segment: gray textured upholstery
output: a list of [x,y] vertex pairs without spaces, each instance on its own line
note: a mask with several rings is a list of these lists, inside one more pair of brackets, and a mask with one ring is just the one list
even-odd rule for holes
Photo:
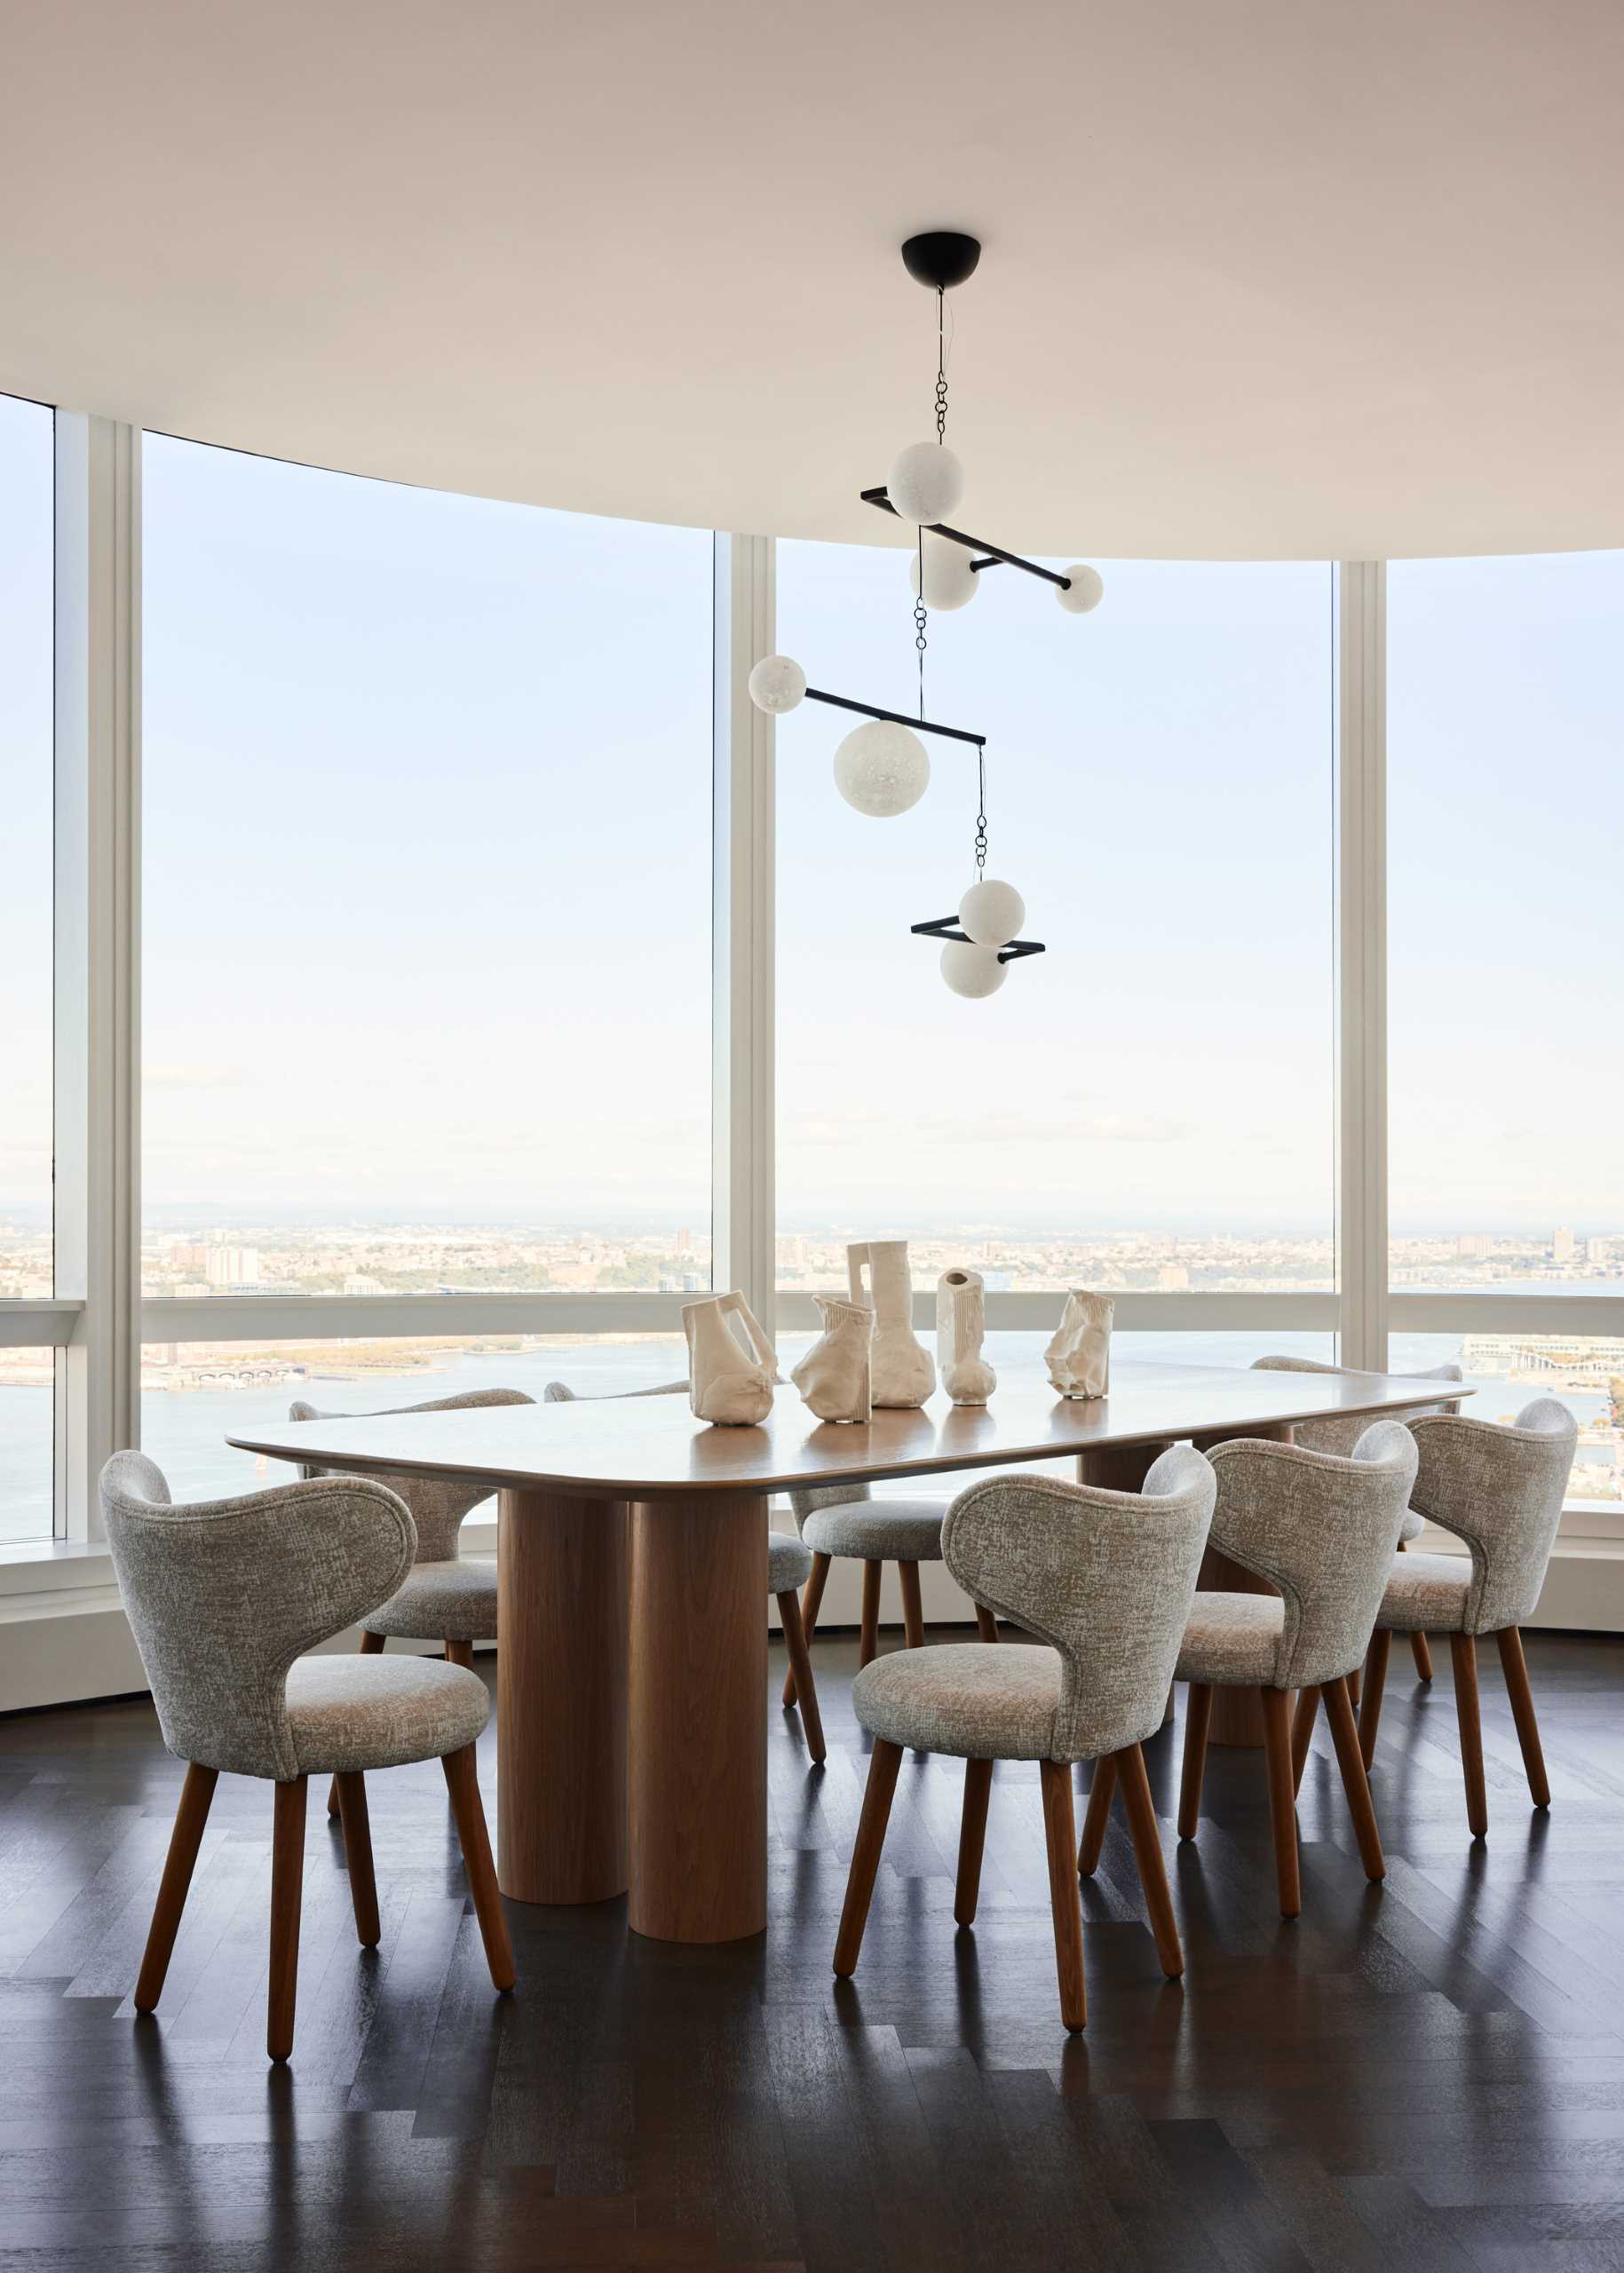
[[1256,1686],[1272,1684],[1284,1631],[1284,1603],[1280,1596],[1203,1590],[1195,1596],[1177,1660],[1176,1678],[1204,1684]]
[[[690,1384],[687,1378],[677,1381],[626,1391],[610,1393],[611,1398],[618,1397],[637,1398],[689,1392]],[[555,1380],[545,1384],[543,1402],[597,1401],[590,1399],[582,1399],[565,1382]]]
[[[1255,1669],[1251,1643],[1239,1644],[1232,1629],[1257,1613],[1216,1611],[1215,1596],[1204,1596],[1179,1659],[1184,1677],[1203,1683],[1307,1687],[1339,1678],[1361,1664],[1382,1600],[1419,1459],[1416,1437],[1399,1421],[1379,1421],[1367,1426],[1350,1459],[1312,1452],[1297,1445],[1248,1438],[1222,1443],[1210,1454],[1218,1481],[1211,1543],[1245,1568],[1271,1581],[1282,1597],[1280,1627],[1271,1669],[1261,1675]],[[1211,1637],[1210,1658],[1199,1651],[1202,1630]]]
[[[806,1518],[818,1509],[871,1501],[873,1496],[869,1486],[859,1481],[829,1486],[791,1488],[787,1494],[798,1528],[804,1532]],[[944,1513],[947,1503],[944,1501],[940,1505]]]
[[482,1683],[456,1667],[414,1665],[397,1681],[394,1666],[377,1659],[325,1662],[313,1675],[294,1663],[304,1652],[345,1628],[393,1593],[410,1569],[416,1540],[410,1513],[396,1493],[369,1478],[337,1477],[300,1482],[238,1497],[174,1507],[162,1470],[140,1453],[114,1456],[101,1473],[101,1505],[115,1572],[169,1749],[198,1766],[289,1781],[317,1764],[305,1750],[322,1748],[321,1763],[366,1769],[458,1748],[483,1726],[489,1702]]
[[[387,1473],[374,1479],[384,1482],[406,1502],[416,1527],[418,1563],[446,1561],[457,1556],[459,1527],[471,1509],[490,1495],[488,1485],[465,1484],[454,1479]],[[531,1404],[535,1401],[525,1392],[503,1388],[463,1392],[402,1407],[374,1409],[364,1414],[342,1414],[321,1409],[301,1399],[290,1406],[291,1422],[369,1417]],[[300,1472],[308,1479],[346,1473],[341,1466],[305,1466]]]
[[915,1747],[971,1756],[1083,1760],[1139,1742],[1160,1728],[1210,1521],[1216,1484],[1207,1458],[1186,1445],[1161,1455],[1136,1495],[1032,1475],[1001,1477],[973,1485],[953,1501],[943,1526],[943,1555],[949,1572],[974,1599],[1039,1636],[1050,1651],[1000,1643],[908,1651],[874,1660],[855,1677],[852,1698],[859,1720],[870,1732]]
[[[1368,1416],[1351,1415],[1297,1423],[1294,1430],[1294,1442],[1308,1449],[1349,1457],[1368,1422]],[[1254,1369],[1282,1370],[1352,1376],[1362,1371],[1303,1358],[1277,1355],[1255,1359]],[[1454,1363],[1410,1373],[1399,1373],[1384,1378],[1432,1380],[1461,1382],[1464,1378],[1462,1367]],[[1422,1535],[1423,1519],[1409,1509],[1406,1513],[1400,1536],[1406,1542]],[[1458,1399],[1423,1408],[1405,1417],[1406,1422],[1434,1413],[1455,1414],[1461,1409]]]
[[882,1560],[936,1561],[941,1559],[943,1523],[947,1503],[939,1499],[900,1497],[836,1502],[812,1511],[800,1523],[801,1537],[810,1550],[830,1555]]
[[1395,1559],[1377,1618],[1376,1625],[1393,1631],[1447,1634],[1462,1631],[1473,1577],[1473,1565],[1466,1556],[1408,1552]]
[[[1463,1540],[1470,1549],[1470,1574],[1457,1616],[1430,1620],[1432,1630],[1487,1634],[1521,1624],[1532,1616],[1538,1601],[1557,1530],[1577,1443],[1577,1423],[1567,1408],[1553,1398],[1531,1401],[1509,1428],[1463,1415],[1429,1417],[1414,1426],[1421,1460],[1412,1500],[1423,1517]],[[1440,1563],[1448,1558],[1407,1556],[1393,1566],[1379,1622],[1412,1631],[1415,1610],[1403,1573],[1411,1562]]]
[[385,1636],[419,1640],[477,1642],[496,1638],[497,1629],[498,1578],[495,1560],[457,1559],[416,1564],[391,1599],[360,1621],[368,1631]]

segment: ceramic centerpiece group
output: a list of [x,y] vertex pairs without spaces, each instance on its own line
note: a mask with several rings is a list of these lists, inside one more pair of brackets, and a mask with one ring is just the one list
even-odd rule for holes
[[[847,1296],[816,1295],[823,1332],[789,1375],[808,1407],[821,1422],[865,1424],[875,1408],[916,1408],[932,1395],[939,1379],[955,1406],[985,1406],[996,1387],[996,1374],[985,1358],[985,1287],[979,1272],[960,1266],[942,1271],[937,1285],[937,1356],[935,1359],[913,1332],[911,1277],[905,1239],[849,1244]],[[772,1347],[741,1294],[731,1293],[684,1306],[682,1316],[688,1350],[691,1408],[697,1418],[717,1425],[754,1425],[767,1418],[780,1377]],[[1113,1302],[1109,1296],[1073,1288],[1045,1355],[1050,1383],[1066,1398],[1104,1398],[1108,1392]]]

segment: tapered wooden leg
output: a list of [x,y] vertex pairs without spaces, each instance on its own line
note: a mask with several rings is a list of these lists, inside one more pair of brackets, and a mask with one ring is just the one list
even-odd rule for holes
[[1154,1942],[1165,1976],[1178,1978],[1184,1969],[1182,1948],[1168,1889],[1156,1817],[1141,1748],[1137,1743],[1114,1755]]
[[[363,1656],[382,1653],[385,1644],[385,1636],[363,1628],[360,1637],[359,1654]],[[335,1776],[329,1783],[327,1810],[329,1818],[337,1818],[340,1813],[339,1794],[337,1780]]]
[[1475,1837],[1485,1836],[1487,1829],[1486,1792],[1485,1779],[1475,1637],[1456,1632],[1450,1636],[1459,1730],[1470,1828]]
[[1184,1740],[1177,1826],[1180,1839],[1192,1840],[1197,1835],[1212,1706],[1212,1686],[1192,1683],[1187,1686]]
[[444,1657],[446,1662],[463,1668],[472,1670],[473,1649],[471,1641],[448,1639],[444,1645]]
[[1424,1633],[1415,1632],[1410,1635],[1410,1644],[1416,1675],[1422,1682],[1430,1683],[1433,1678],[1433,1666],[1428,1636]]
[[798,1703],[809,1754],[814,1762],[822,1762],[826,1757],[826,1746],[804,1627],[800,1599],[793,1588],[779,1594],[776,1598],[791,1670],[789,1682]]
[[1345,1677],[1350,1699],[1356,1710],[1360,1701],[1362,1684],[1362,1668],[1357,1668]]
[[1264,1745],[1279,1906],[1282,1916],[1294,1918],[1300,1913],[1300,1881],[1295,1804],[1292,1778],[1288,1699],[1286,1691],[1265,1686],[1258,1691],[1264,1736]]
[[1299,1793],[1319,1710],[1319,1696],[1317,1687],[1310,1687],[1299,1691],[1292,1721],[1291,1742],[1294,1794]]
[[985,1643],[996,1643],[1000,1638],[998,1622],[995,1613],[986,1606],[977,1604],[976,1612],[978,1640]]
[[159,2001],[219,1772],[191,1762],[187,1768],[134,1997],[137,2013],[151,2014]]
[[494,1985],[504,1993],[514,1986],[516,1970],[493,1861],[479,1784],[475,1750],[471,1745],[443,1756],[442,1764],[456,1819],[465,1872]]
[[1385,1877],[1385,1865],[1360,1743],[1359,1731],[1346,1677],[1323,1684],[1321,1692],[1367,1878],[1375,1883]]
[[358,1937],[362,1947],[376,1948],[381,1936],[364,1775],[359,1772],[342,1772],[335,1779],[338,1787],[346,1862]]
[[291,2054],[294,2034],[306,1809],[307,1779],[302,1777],[274,1785],[267,2036],[267,2054],[273,2062],[285,2061]]
[[1059,1998],[1064,2025],[1070,2033],[1081,2031],[1087,2022],[1081,1907],[1074,1859],[1076,1837],[1071,1765],[1044,1760],[1040,1764]]
[[883,1564],[880,1560],[867,1559],[864,1564],[860,1651],[860,1669],[872,1661],[877,1652],[877,1635]]
[[1515,1627],[1503,1629],[1495,1636],[1534,1807],[1545,1810],[1550,1805],[1550,1794],[1520,1633]]
[[924,1633],[919,1572],[917,1561],[901,1560],[898,1562],[904,1618],[905,1646],[911,1650],[923,1647]]
[[967,1928],[974,1923],[978,1902],[978,1891],[994,1765],[992,1760],[967,1760],[955,1892],[955,1917],[957,1923]]
[[1080,1876],[1092,1876],[1098,1865],[1118,1779],[1118,1770],[1114,1754],[1099,1757],[1095,1763],[1083,1832],[1077,1856],[1077,1872]]
[[1367,1771],[1373,1762],[1392,1638],[1389,1630],[1378,1628],[1373,1632],[1367,1658],[1365,1690],[1359,1707],[1359,1730],[1362,1758]]
[[899,1746],[876,1738],[873,1750],[833,1962],[835,1975],[846,1979],[855,1971],[883,1844],[902,1754]]
[[[803,1629],[808,1651],[813,1636],[832,1560],[828,1554],[814,1554],[812,1568],[801,1603]],[[795,1670],[792,1664],[787,1674],[782,1694],[782,1703],[787,1708],[796,1702],[796,1691]]]

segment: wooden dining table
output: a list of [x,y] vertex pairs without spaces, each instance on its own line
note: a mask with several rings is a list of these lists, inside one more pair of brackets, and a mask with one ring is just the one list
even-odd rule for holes
[[[707,1426],[675,1395],[322,1419],[229,1437],[234,1446],[285,1461],[486,1483],[498,1494],[498,1875],[506,1897],[539,1905],[593,1903],[629,1893],[629,1923],[640,1934],[679,1942],[717,1943],[761,1932],[766,1921],[767,1501],[785,1488],[869,1483],[1066,1460],[1088,1483],[1136,1491],[1159,1452],[1183,1439],[1206,1449],[1230,1437],[1290,1439],[1295,1424],[1336,1415],[1400,1416],[1438,1403],[1438,1382],[1374,1375],[1248,1370],[1127,1360],[1113,1363],[1108,1398],[1061,1399],[1037,1374],[1005,1375],[987,1407],[954,1407],[939,1392],[923,1409],[876,1411],[867,1425],[820,1424],[788,1386],[761,1426]],[[1256,1591],[1265,1584],[1209,1549],[1201,1583]],[[1243,1720],[1213,1737],[1255,1740]]]

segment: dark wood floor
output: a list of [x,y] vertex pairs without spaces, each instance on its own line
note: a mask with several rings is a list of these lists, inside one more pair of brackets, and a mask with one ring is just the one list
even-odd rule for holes
[[1068,2042],[1058,2020],[1036,1769],[997,1770],[978,1927],[959,1934],[950,1915],[962,1764],[907,1757],[858,1979],[836,1986],[828,1967],[866,1762],[847,1698],[853,1645],[819,1644],[828,1766],[808,1770],[795,1718],[771,1708],[771,1928],[764,1940],[705,1952],[630,1938],[622,1903],[575,1912],[511,1911],[520,1992],[493,2000],[435,1767],[371,1779],[384,1942],[376,1958],[356,1951],[337,1838],[313,1808],[295,2065],[271,2071],[263,2055],[270,1788],[223,1778],[158,2020],[137,2023],[128,2002],[180,1777],[142,1703],[0,1721],[0,2269],[109,2266],[166,2273],[464,2268],[1023,2269],[1050,2267],[1588,2273],[1624,2264],[1624,1643],[1549,1637],[1529,1645],[1555,1799],[1549,1817],[1532,1815],[1493,1652],[1482,1673],[1492,1831],[1475,1847],[1465,1826],[1446,1651],[1430,1692],[1393,1665],[1374,1780],[1390,1872],[1379,1891],[1359,1871],[1322,1723],[1303,1790],[1303,1915],[1287,1926],[1277,1915],[1261,1756],[1214,1749],[1199,1844],[1175,1841],[1176,1736],[1146,1748],[1189,1959],[1182,1986],[1160,1977],[1120,1815],[1086,1899],[1089,2029]]

